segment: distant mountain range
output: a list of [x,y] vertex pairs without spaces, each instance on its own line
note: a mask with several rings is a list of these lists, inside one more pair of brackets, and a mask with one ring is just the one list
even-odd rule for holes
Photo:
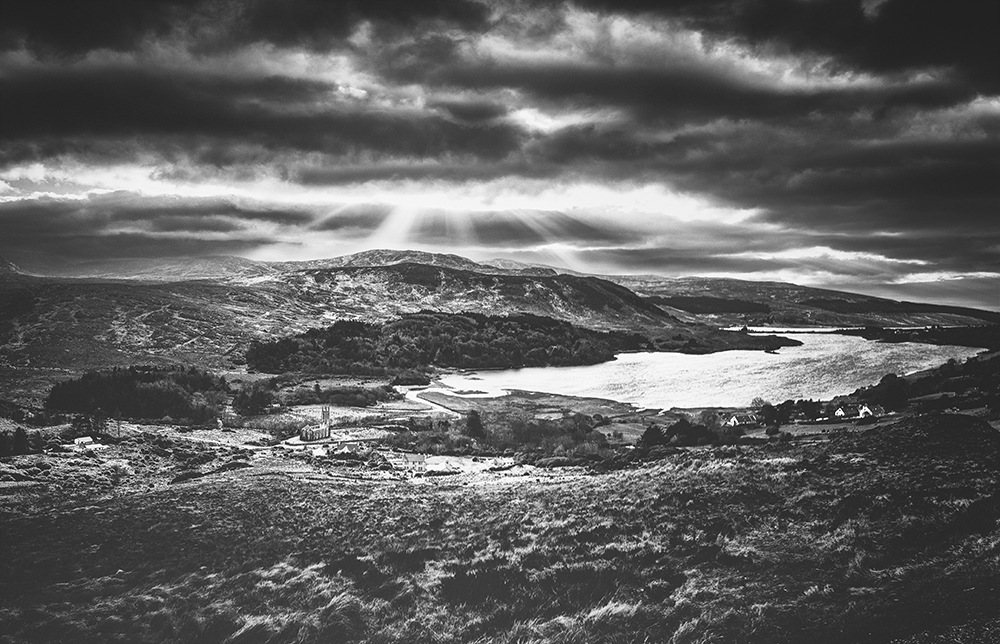
[[683,319],[694,319],[710,324],[725,326],[744,324],[754,325],[801,326],[888,326],[971,325],[987,323],[1000,323],[1000,313],[972,308],[899,301],[840,291],[801,286],[779,282],[758,282],[734,279],[693,277],[669,278],[654,276],[617,276],[608,278],[642,295]]
[[225,256],[184,259],[120,260],[61,265],[47,275],[31,274],[0,258],[0,368],[52,367],[75,369],[145,362],[174,362],[216,367],[237,365],[251,340],[273,338],[330,324],[337,319],[382,321],[421,310],[494,314],[528,313],[563,320],[592,329],[623,329],[641,332],[665,350],[703,352],[736,348],[776,348],[775,342],[717,328],[738,324],[899,325],[965,325],[1000,322],[1000,313],[903,302],[781,283],[699,278],[673,279],[650,276],[592,276],[505,260],[478,263],[460,256],[409,251],[374,250],[347,256],[304,262],[264,262]]

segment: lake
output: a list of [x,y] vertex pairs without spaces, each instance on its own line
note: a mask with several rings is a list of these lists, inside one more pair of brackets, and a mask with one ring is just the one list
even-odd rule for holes
[[757,396],[777,404],[787,399],[829,399],[878,382],[887,373],[906,374],[940,365],[951,359],[961,360],[977,354],[981,349],[912,343],[882,344],[854,336],[808,333],[782,333],[786,337],[802,341],[803,346],[783,348],[773,354],[757,351],[729,351],[705,355],[692,355],[673,353],[622,353],[613,361],[591,366],[530,368],[454,374],[440,378],[445,384],[459,390],[479,390],[495,395],[514,389],[609,399],[649,408],[735,407],[746,406]]

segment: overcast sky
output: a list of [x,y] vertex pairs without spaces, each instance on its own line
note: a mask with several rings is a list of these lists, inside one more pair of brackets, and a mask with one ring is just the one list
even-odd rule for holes
[[454,252],[479,259],[507,257],[605,273],[648,273],[775,279],[897,297],[1000,307],[1000,1],[853,0],[482,2],[475,0],[92,1],[5,0],[0,6],[0,250],[13,259],[51,255],[71,259],[233,254],[260,259],[311,259],[382,247]]

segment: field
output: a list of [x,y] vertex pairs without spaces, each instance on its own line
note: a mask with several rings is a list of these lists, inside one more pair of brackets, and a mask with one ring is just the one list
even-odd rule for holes
[[[961,414],[938,414],[903,419],[889,428],[837,435],[827,441],[683,450],[619,471],[532,468],[413,478],[375,472],[363,476],[353,464],[323,464],[278,448],[212,447],[173,433],[128,432],[130,439],[93,453],[13,457],[3,467],[42,484],[0,498],[4,535],[0,579],[0,642],[817,642],[904,642],[908,644],[987,641],[1000,635],[995,606],[1000,599],[1000,436],[984,422]],[[191,469],[205,475],[170,484]]]

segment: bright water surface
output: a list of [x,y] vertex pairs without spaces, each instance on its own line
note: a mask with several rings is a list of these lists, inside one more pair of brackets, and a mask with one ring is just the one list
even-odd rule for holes
[[937,366],[951,359],[962,360],[977,353],[979,349],[911,343],[883,344],[852,336],[828,334],[782,333],[786,336],[803,342],[803,346],[782,348],[775,355],[759,351],[729,351],[705,355],[691,355],[672,353],[640,353],[620,354],[615,361],[590,366],[529,368],[512,370],[484,371],[441,378],[446,385],[461,390],[478,390],[498,394],[504,390],[515,389],[617,400],[648,408],[747,406],[757,396],[776,403],[789,399],[828,399],[877,382],[887,373],[905,374]]

